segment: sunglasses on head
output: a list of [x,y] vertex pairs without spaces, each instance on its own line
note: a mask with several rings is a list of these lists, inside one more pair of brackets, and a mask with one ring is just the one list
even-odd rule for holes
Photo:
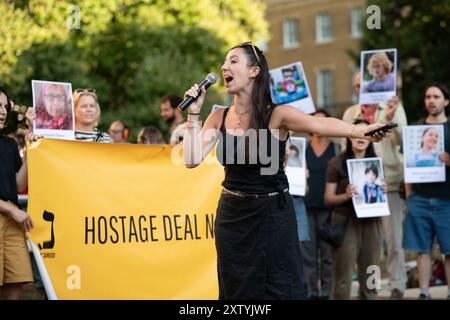
[[255,46],[253,45],[251,41],[246,41],[248,42],[244,42],[239,45],[240,47],[250,45],[252,48],[256,58],[258,62],[258,64],[260,63],[260,59],[258,54],[257,53]]
[[85,89],[76,89],[75,92],[78,93],[91,93],[96,94],[96,90],[95,89],[87,88]]

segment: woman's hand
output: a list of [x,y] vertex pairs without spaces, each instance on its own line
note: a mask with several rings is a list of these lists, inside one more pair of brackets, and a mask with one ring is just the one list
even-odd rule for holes
[[346,192],[345,194],[347,199],[351,199],[353,196],[353,194],[356,194],[357,196],[358,193],[356,189],[353,185],[349,184],[348,184],[346,188]]
[[443,162],[444,162],[446,166],[450,166],[450,157],[449,153],[445,152],[443,152],[439,155],[439,159]]
[[386,183],[383,183],[381,187],[384,194],[387,194],[388,192],[388,187]]
[[30,216],[25,212],[15,207],[13,207],[11,211],[10,217],[19,224],[22,225],[25,232],[29,232],[34,226],[34,225]]
[[193,103],[192,102],[188,108],[188,111],[192,113],[200,113],[204,101],[206,89],[203,86],[200,96],[198,96],[197,92],[199,87],[198,84],[194,84],[189,90],[185,92],[184,98],[185,100],[187,96],[195,97],[194,98],[198,97]]
[[28,128],[29,129],[33,130],[33,122],[36,118],[36,115],[35,108],[31,107],[29,107],[26,112],[25,115]]
[[382,140],[390,135],[391,129],[390,129],[386,131],[378,132],[374,134],[369,136],[365,136],[364,134],[371,131],[381,127],[385,125],[386,124],[377,123],[372,125],[364,126],[357,126],[357,129],[354,130],[358,133],[352,136],[354,137],[358,137],[366,139],[370,141],[371,142],[378,142]]
[[385,118],[387,122],[391,122],[393,120],[395,112],[399,104],[399,101],[397,96],[393,96],[388,102],[387,104],[388,108],[387,109],[386,118]]

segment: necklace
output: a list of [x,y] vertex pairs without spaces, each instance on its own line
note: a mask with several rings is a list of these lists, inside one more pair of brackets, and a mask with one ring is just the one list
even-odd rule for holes
[[241,119],[242,115],[243,115],[249,112],[248,110],[244,112],[237,112],[236,109],[237,109],[235,105],[234,107],[234,111],[233,109],[234,113],[238,116],[238,125],[241,125]]

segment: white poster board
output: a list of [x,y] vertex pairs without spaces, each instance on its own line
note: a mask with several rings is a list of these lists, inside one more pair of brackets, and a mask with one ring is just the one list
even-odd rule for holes
[[301,137],[290,137],[290,143],[288,143],[286,149],[287,157],[287,161],[285,169],[285,172],[288,178],[290,194],[293,195],[304,196],[306,189],[306,163],[305,159],[306,139]]
[[439,154],[444,153],[444,130],[443,125],[413,125],[403,127],[403,141],[404,165],[405,183],[418,183],[445,182],[446,178],[445,165],[439,158]]
[[75,125],[74,109],[72,95],[72,87],[70,83],[33,80],[32,82],[33,106],[36,112],[36,118],[33,125],[35,135],[58,139],[73,140],[75,139],[74,131]]
[[358,218],[376,217],[383,216],[388,216],[390,213],[387,200],[387,194],[383,191],[382,186],[384,182],[384,176],[382,159],[377,157],[378,158],[373,158],[351,159],[347,160],[349,183],[356,188],[356,193],[353,194],[352,200],[356,214]]
[[315,108],[310,90],[303,67],[301,62],[296,62],[281,67],[270,70],[271,94],[273,103],[277,105],[286,104],[293,106],[308,114],[315,112]]
[[376,104],[389,101],[394,96],[396,96],[396,78],[397,50],[395,49],[370,50],[361,52],[361,62],[360,66],[361,82],[359,101],[359,104]]

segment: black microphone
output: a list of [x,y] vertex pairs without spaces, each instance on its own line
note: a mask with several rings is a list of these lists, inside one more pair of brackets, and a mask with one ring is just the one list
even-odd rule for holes
[[188,108],[190,104],[196,100],[201,93],[204,86],[205,90],[209,88],[212,85],[217,82],[217,75],[214,73],[209,73],[205,79],[199,85],[199,87],[197,93],[198,94],[196,98],[189,96],[187,96],[177,107],[179,112],[181,112]]

